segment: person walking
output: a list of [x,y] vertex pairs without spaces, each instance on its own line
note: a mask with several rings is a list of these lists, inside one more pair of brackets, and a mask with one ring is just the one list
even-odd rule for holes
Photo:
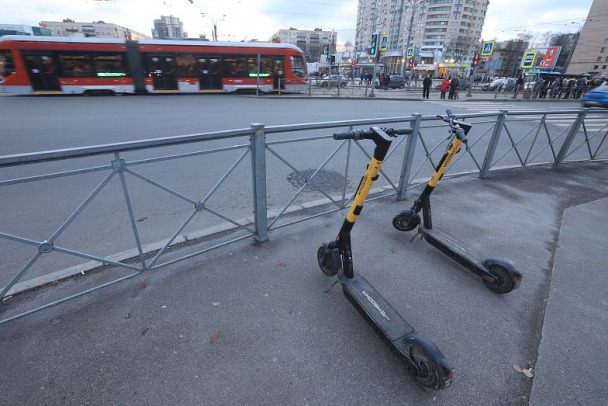
[[430,92],[430,88],[432,83],[432,81],[428,74],[427,74],[423,80],[423,98],[429,99]]
[[390,82],[390,74],[386,73],[384,77],[384,90],[387,91],[388,91]]
[[445,77],[447,78],[444,78],[441,84],[440,91],[441,91],[441,95],[440,97],[441,99],[445,99],[445,97],[450,85],[450,77]]
[[449,98],[452,99],[458,99],[459,91],[459,80],[458,76],[456,76],[451,80],[450,85],[450,89]]
[[517,98],[517,96],[520,90],[523,90],[524,80],[522,75],[520,75],[517,80],[515,86],[514,93],[512,97],[513,98]]

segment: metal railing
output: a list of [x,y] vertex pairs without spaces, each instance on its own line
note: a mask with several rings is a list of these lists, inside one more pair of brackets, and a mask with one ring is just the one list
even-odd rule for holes
[[[0,200],[4,208],[0,229],[2,267],[0,271],[3,323],[81,296],[147,272],[180,262],[247,238],[266,241],[269,232],[346,208],[358,182],[349,168],[361,169],[372,155],[372,146],[363,141],[333,141],[331,133],[372,126],[413,127],[413,134],[398,139],[393,143],[370,199],[394,196],[403,200],[408,190],[428,180],[447,146],[447,127],[435,117],[415,114],[407,117],[343,121],[266,127],[262,124],[252,124],[250,128],[0,157]],[[474,125],[464,150],[455,158],[446,176],[477,172],[481,178],[489,177],[492,169],[550,164],[556,166],[568,161],[608,159],[608,110],[575,109],[560,111],[516,111],[461,115]],[[49,282],[92,272],[110,275],[75,293],[55,298],[44,304],[24,310],[11,299],[15,294]],[[67,205],[51,204],[59,199],[58,195],[74,198],[69,210],[54,214],[50,211]],[[124,216],[114,227],[107,226],[109,216],[121,208]],[[243,198],[248,195],[252,204]]]

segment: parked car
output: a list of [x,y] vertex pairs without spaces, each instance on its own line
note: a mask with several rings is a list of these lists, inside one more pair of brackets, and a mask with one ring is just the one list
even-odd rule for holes
[[330,75],[326,78],[322,79],[320,83],[321,88],[322,87],[338,87],[338,86],[342,88],[346,87],[348,82],[348,78],[346,76],[338,74],[333,74],[335,75]]
[[[397,89],[395,88],[403,89],[405,86],[406,80],[404,76],[397,75],[393,75],[390,77],[390,81],[388,87],[392,89]],[[379,81],[377,78],[375,81],[375,88],[378,89],[379,87]]]
[[482,90],[491,91],[497,91],[495,90],[507,92],[512,91],[515,89],[517,78],[507,78],[507,83],[505,87],[504,82],[504,78],[498,78],[487,84],[482,85]]
[[584,107],[601,107],[608,108],[608,85],[601,85],[598,87],[594,88],[582,96],[582,100]]

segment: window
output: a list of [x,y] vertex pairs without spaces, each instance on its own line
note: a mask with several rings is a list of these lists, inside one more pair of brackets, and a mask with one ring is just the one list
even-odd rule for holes
[[228,56],[223,58],[223,76],[229,78],[235,78],[248,77],[247,58],[243,56],[237,57]]
[[594,69],[598,69],[599,67],[599,65],[594,65]]
[[93,54],[93,64],[95,71],[95,75],[98,77],[124,77],[129,76],[124,61],[122,54]]
[[0,83],[4,81],[6,77],[10,76],[11,74],[15,73],[14,60],[11,51],[0,51]]
[[299,56],[291,56],[290,59],[292,71],[293,74],[300,77],[304,77],[306,73],[306,69],[303,58]]
[[194,54],[184,54],[176,56],[177,70],[177,77],[197,77],[196,66],[196,60]]
[[602,61],[602,57],[598,57],[597,60],[597,62],[601,62]]
[[600,53],[605,53],[606,51],[606,47],[602,47],[600,51]]
[[608,65],[604,65],[603,64],[602,69],[606,69]]
[[66,77],[93,77],[93,71],[90,54],[86,53],[76,53],[63,53],[59,55],[60,63],[63,74]]

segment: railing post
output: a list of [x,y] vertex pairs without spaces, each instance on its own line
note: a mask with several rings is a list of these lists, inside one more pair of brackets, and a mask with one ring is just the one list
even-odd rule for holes
[[405,197],[410,178],[413,161],[417,140],[418,139],[422,115],[418,113],[415,113],[413,122],[411,123],[413,131],[408,137],[406,144],[400,178],[397,196],[397,200],[405,200]]
[[508,111],[506,110],[501,110],[496,122],[493,132],[492,137],[488,146],[482,167],[480,173],[480,177],[484,178],[488,177],[489,170],[490,170],[499,139],[502,132]]
[[569,132],[560,149],[553,165],[553,169],[554,168],[561,164],[566,155],[570,148],[572,143],[578,132],[586,116],[588,109],[584,109],[581,113],[579,113]]
[[266,178],[265,132],[264,125],[255,123],[250,125],[253,131],[251,138],[252,172],[253,201],[254,209],[254,219],[256,234],[255,239],[260,242],[268,240],[267,233],[267,201]]

